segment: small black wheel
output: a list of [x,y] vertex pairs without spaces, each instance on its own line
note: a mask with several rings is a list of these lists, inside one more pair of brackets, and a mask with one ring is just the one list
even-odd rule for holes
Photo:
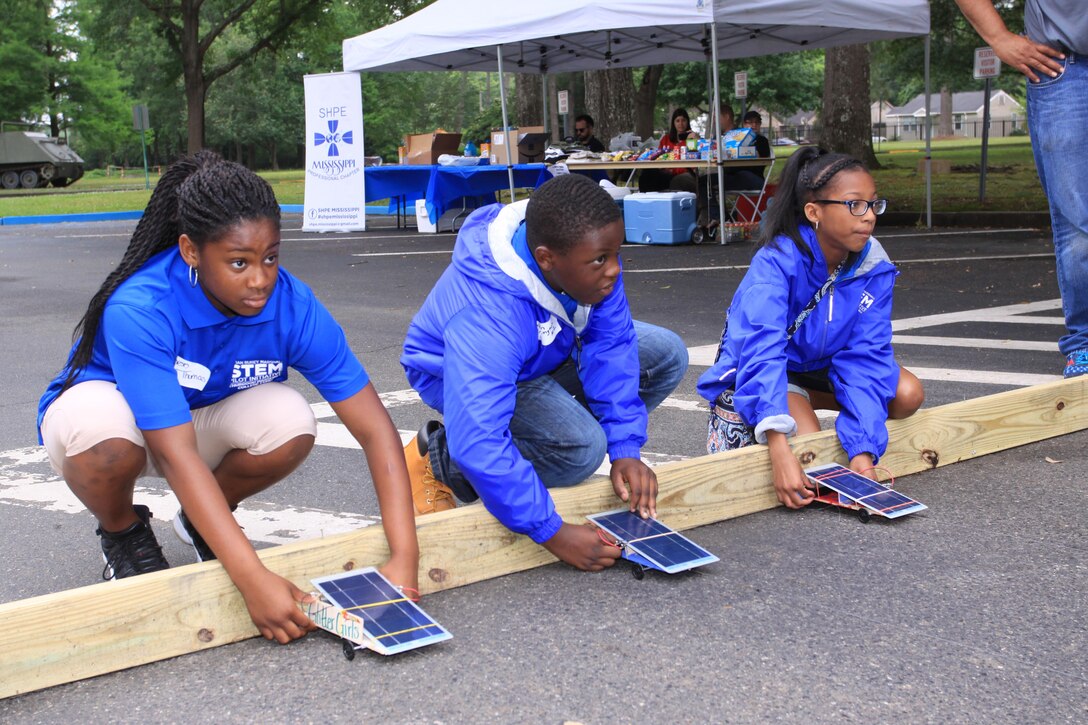
[[858,508],[858,516],[859,520],[863,523],[869,523],[871,519],[871,513],[868,509],[864,508]]
[[356,653],[354,643],[347,639],[342,639],[343,654],[348,661],[354,660]]
[[645,576],[645,569],[640,565],[636,564],[632,564],[632,576],[637,580],[643,580]]
[[692,234],[691,241],[692,243],[697,245],[702,243],[706,237],[706,233],[703,227],[696,227]]

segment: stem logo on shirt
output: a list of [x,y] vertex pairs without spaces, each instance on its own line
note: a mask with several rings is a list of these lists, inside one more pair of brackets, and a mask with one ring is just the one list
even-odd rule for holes
[[864,291],[859,302],[858,313],[864,313],[873,304],[875,300],[872,294],[867,291]]
[[174,367],[177,374],[179,384],[183,387],[203,391],[209,380],[211,372],[209,368],[201,364],[186,360],[178,356],[176,358]]
[[284,365],[282,361],[275,360],[271,361],[263,360],[243,360],[234,362],[230,387],[234,389],[243,389],[277,380],[284,373]]
[[538,338],[544,346],[550,345],[558,335],[561,329],[560,325],[556,317],[553,314],[547,322],[537,322],[538,332]]

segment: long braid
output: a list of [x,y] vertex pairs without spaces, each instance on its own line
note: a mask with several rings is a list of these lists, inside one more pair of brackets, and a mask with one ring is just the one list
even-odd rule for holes
[[838,173],[851,168],[865,168],[861,161],[844,154],[834,154],[817,147],[802,147],[790,157],[779,181],[773,204],[768,208],[762,228],[759,245],[775,247],[777,237],[786,236],[806,255],[812,257],[812,252],[803,240],[800,228],[802,224],[809,225],[804,213],[804,205],[816,198],[816,192],[827,186]]
[[68,361],[64,389],[70,387],[77,373],[89,364],[106,303],[119,286],[154,256],[177,245],[181,233],[187,234],[199,247],[241,221],[267,218],[279,223],[280,209],[269,184],[246,168],[232,162],[227,162],[212,151],[201,151],[174,162],[164,173],[154,191],[119,264],[108,276],[91,300],[87,310],[75,328],[72,338],[79,339]]

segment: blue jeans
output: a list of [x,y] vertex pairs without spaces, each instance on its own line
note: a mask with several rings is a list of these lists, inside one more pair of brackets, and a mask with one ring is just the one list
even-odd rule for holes
[[1067,332],[1059,341],[1059,349],[1066,355],[1088,347],[1088,155],[1079,150],[1088,131],[1088,58],[1067,52],[1063,73],[1056,78],[1027,83],[1028,121],[1037,170],[1050,207],[1057,274]]
[[[597,469],[607,453],[607,441],[604,431],[587,407],[574,361],[569,360],[549,375],[519,383],[510,430],[515,444],[523,457],[531,463],[547,488],[579,484]],[[681,339],[670,330],[634,320],[638,343],[640,372],[639,395],[648,411],[652,411],[676,388],[686,371],[688,362],[687,350]],[[429,456],[436,477],[448,485],[460,501],[469,502],[479,499],[475,490],[450,457],[444,427],[429,438]]]

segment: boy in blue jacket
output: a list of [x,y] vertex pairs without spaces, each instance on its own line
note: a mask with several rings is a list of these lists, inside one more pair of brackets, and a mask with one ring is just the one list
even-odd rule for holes
[[676,387],[687,368],[687,350],[678,336],[665,329],[631,320],[618,258],[625,231],[618,207],[606,192],[583,175],[563,175],[540,186],[529,201],[484,207],[470,215],[459,233],[452,261],[409,326],[401,361],[409,381],[425,403],[443,414],[445,426],[431,420],[405,449],[417,513],[430,513],[479,499],[496,518],[514,532],[527,535],[562,560],[581,569],[595,571],[613,564],[621,550],[602,541],[590,527],[565,523],[557,513],[547,488],[575,485],[597,470],[606,453],[611,461],[611,479],[617,495],[642,516],[655,515],[657,484],[655,473],[638,458],[646,437],[647,414]]

